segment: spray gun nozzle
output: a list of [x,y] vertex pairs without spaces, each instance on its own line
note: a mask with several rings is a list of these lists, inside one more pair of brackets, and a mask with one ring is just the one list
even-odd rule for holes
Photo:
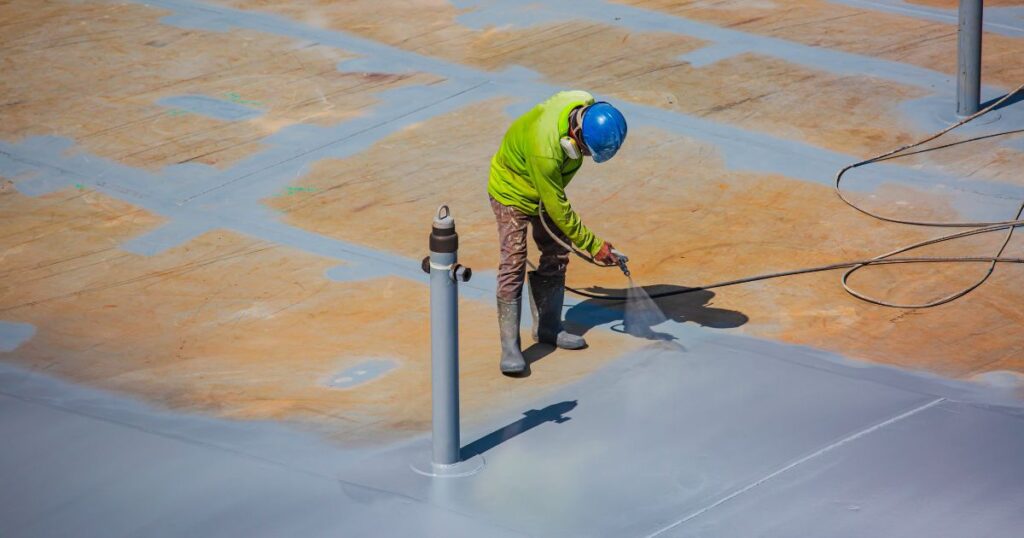
[[617,258],[617,263],[620,269],[627,278],[631,277],[631,275],[627,264],[629,260],[627,256],[620,252],[615,249],[610,250]]

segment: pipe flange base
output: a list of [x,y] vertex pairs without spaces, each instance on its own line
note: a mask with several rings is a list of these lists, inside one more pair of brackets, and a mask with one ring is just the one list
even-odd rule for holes
[[482,470],[485,464],[484,458],[480,455],[475,455],[468,459],[449,465],[436,464],[431,461],[431,457],[428,453],[409,466],[416,473],[424,476],[442,478],[456,478],[470,476],[476,474]]

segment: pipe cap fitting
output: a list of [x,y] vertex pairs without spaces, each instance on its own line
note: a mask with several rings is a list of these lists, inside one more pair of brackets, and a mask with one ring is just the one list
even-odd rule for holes
[[438,209],[433,222],[433,227],[436,229],[452,229],[455,227],[455,223],[448,206],[443,203]]

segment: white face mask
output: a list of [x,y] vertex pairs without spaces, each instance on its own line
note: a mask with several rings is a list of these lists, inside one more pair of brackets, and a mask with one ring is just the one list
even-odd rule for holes
[[577,143],[570,137],[567,136],[560,139],[560,144],[567,158],[574,160],[580,159],[582,156]]

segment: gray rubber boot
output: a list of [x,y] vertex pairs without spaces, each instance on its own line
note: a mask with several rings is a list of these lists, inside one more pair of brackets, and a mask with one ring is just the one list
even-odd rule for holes
[[503,373],[510,374],[518,374],[524,372],[528,366],[521,352],[520,329],[521,299],[512,302],[508,302],[498,298],[497,304],[502,353],[501,352],[500,368]]
[[555,346],[562,349],[575,350],[587,347],[585,339],[581,336],[570,334],[564,330],[562,320],[562,308],[564,300],[565,280],[565,275],[538,275],[535,270],[528,274],[529,280],[531,310],[533,318],[533,337],[535,341]]

